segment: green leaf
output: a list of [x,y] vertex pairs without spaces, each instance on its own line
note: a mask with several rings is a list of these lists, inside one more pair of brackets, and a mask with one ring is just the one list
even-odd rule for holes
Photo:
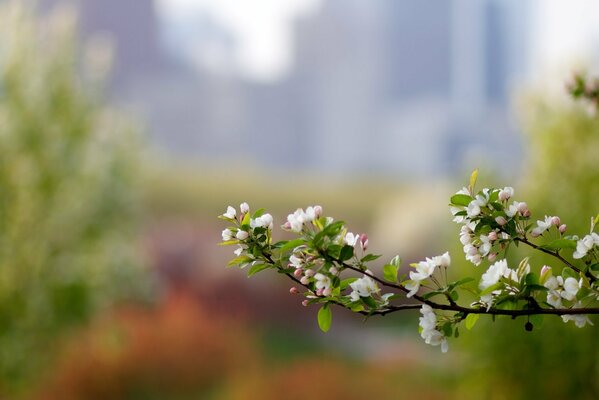
[[350,278],[348,278],[341,281],[340,285],[340,289],[343,290],[345,290],[351,283],[355,282],[358,278],[354,277]]
[[390,264],[395,266],[399,268],[401,264],[401,257],[400,259],[399,255],[397,255],[391,259]]
[[373,261],[381,257],[381,255],[369,254],[365,255],[360,261],[364,263],[367,262]]
[[[253,213],[252,218],[253,219],[259,218],[260,217],[265,213],[265,209],[264,208],[260,208]],[[248,224],[249,222],[249,214],[250,213],[246,214],[248,217]],[[245,222],[245,217],[244,220]]]
[[324,333],[328,332],[331,326],[332,320],[332,312],[329,306],[329,304],[324,304],[320,309],[317,316],[318,324],[320,328]]
[[535,285],[539,285],[539,278],[537,274],[533,272],[531,272],[526,275],[524,280],[527,286]]
[[489,294],[496,290],[501,289],[503,289],[504,285],[504,283],[500,282],[497,283],[481,291],[480,296],[484,296]]
[[230,241],[226,241],[218,243],[219,246],[225,246],[237,244],[239,243],[239,240],[228,240]]
[[468,314],[466,318],[465,319],[465,325],[468,330],[471,330],[474,326],[478,320],[480,316],[480,314]]
[[395,283],[397,282],[398,268],[397,266],[389,264],[388,264],[383,267],[383,276],[385,280],[389,282]]
[[295,248],[305,243],[306,242],[302,239],[296,239],[288,241],[280,247],[280,251],[282,252],[286,252]]
[[454,194],[450,199],[450,203],[453,205],[464,206],[468,206],[469,203],[473,200],[471,196],[464,194]]
[[248,226],[249,228],[250,222],[250,217],[249,213],[246,213],[241,223],[241,226]]
[[353,257],[354,253],[354,247],[347,245],[341,249],[339,256],[339,261],[343,262],[344,261],[348,260]]
[[271,268],[272,266],[268,264],[255,264],[249,269],[247,274],[248,278],[254,275],[259,272],[263,271],[263,270]]
[[360,297],[360,298],[365,305],[372,309],[376,309],[377,307],[376,301],[370,296],[368,297]]
[[344,222],[340,221],[336,221],[327,226],[321,231],[317,233],[314,237],[313,242],[315,247],[319,247],[323,242],[325,237],[331,237],[337,236],[343,227]]
[[588,295],[592,293],[590,289],[586,287],[581,287],[583,288],[580,288],[576,295],[577,300],[581,300],[588,296]]
[[356,312],[360,312],[365,310],[364,306],[362,304],[358,303],[355,304],[351,306],[351,311]]
[[478,176],[478,169],[475,169],[471,174],[469,182],[469,186],[470,192],[473,192]]
[[441,326],[441,330],[443,333],[445,337],[451,337],[453,334],[453,327],[451,323],[452,322],[446,322]]
[[547,244],[540,246],[541,248],[549,250],[559,250],[565,248],[576,249],[577,242],[575,240],[567,239],[561,238],[563,239],[557,239]]
[[244,255],[240,256],[239,256],[233,259],[227,263],[227,266],[232,266],[242,264],[246,264],[250,262],[254,261],[254,259],[248,256]]
[[450,294],[450,298],[454,301],[457,301],[459,299],[459,295],[458,292],[454,291],[453,290]]
[[569,277],[571,277],[577,279],[578,279],[579,276],[578,275],[574,270],[569,267],[564,267],[561,273],[563,278],[566,279]]

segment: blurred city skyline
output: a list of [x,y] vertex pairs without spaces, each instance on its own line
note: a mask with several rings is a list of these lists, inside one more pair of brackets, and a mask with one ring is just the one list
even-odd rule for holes
[[[228,2],[171,0],[139,2],[131,0],[89,0],[81,3],[82,27],[86,36],[104,32],[111,35],[117,48],[111,96],[120,103],[136,110],[147,124],[152,144],[175,156],[231,168],[247,165],[280,170],[314,170],[341,175],[355,174],[397,176],[402,178],[447,177],[484,163],[509,175],[520,166],[523,143],[511,105],[514,91],[533,82],[540,65],[550,64],[555,57],[542,39],[556,38],[555,32],[574,25],[571,20],[550,30],[546,26],[558,20],[558,2],[518,1],[401,1],[322,0],[277,2],[278,7],[264,0],[251,9]],[[581,40],[571,31],[556,43],[558,51],[574,47],[589,51],[587,62],[593,62],[593,36]],[[592,33],[592,16],[577,24],[579,35]],[[256,66],[274,57],[273,65],[252,74],[252,50]],[[261,43],[259,26],[243,24],[256,15],[264,26]],[[584,1],[570,6],[570,17],[583,10]],[[281,36],[268,41],[269,33]],[[255,50],[261,44],[272,49]]]

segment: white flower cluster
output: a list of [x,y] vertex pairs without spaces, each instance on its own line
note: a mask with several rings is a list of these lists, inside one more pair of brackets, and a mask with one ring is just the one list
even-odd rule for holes
[[[509,268],[506,260],[502,259],[492,264],[482,276],[478,287],[483,291],[497,284],[503,278],[509,282],[510,281],[517,283],[521,277],[530,272],[530,267],[528,263],[526,263],[517,271]],[[503,288],[499,288],[486,295],[481,296],[480,301],[486,305],[487,309],[490,309],[494,302],[496,296],[502,293],[504,289],[513,294],[515,293],[515,289],[512,285],[506,284]]]
[[544,220],[537,220],[536,227],[532,229],[531,234],[532,237],[536,237],[540,236],[552,226],[557,226],[562,234],[565,229],[565,225],[561,225],[560,218],[557,216],[545,216]]
[[410,279],[404,283],[405,288],[409,290],[407,297],[411,297],[418,292],[423,281],[432,276],[437,267],[448,267],[452,261],[448,252],[447,252],[442,255],[429,258],[424,259],[426,260],[410,265],[416,269],[409,272]]
[[367,248],[369,243],[368,238],[366,234],[354,234],[350,232],[347,232],[343,239],[343,243],[350,246],[354,247],[358,246],[364,252]]
[[577,241],[576,249],[573,254],[573,258],[580,259],[586,256],[589,251],[593,250],[594,247],[599,247],[599,235],[593,231],[591,234],[587,235],[581,239]]
[[448,343],[446,338],[441,332],[437,330],[437,318],[432,308],[428,304],[423,304],[420,311],[422,315],[419,319],[419,323],[421,336],[425,341],[425,343],[435,346],[440,345],[443,353],[448,352]]
[[[499,239],[509,239],[509,235],[497,229],[484,234],[479,233],[475,233],[479,221],[476,219],[481,217],[486,213],[486,209],[489,209],[489,215],[492,211],[496,211],[491,203],[491,198],[497,199],[506,205],[504,212],[506,216],[499,215],[495,218],[495,222],[501,226],[505,225],[508,221],[506,217],[512,218],[517,214],[529,216],[530,212],[527,207],[526,203],[513,202],[508,208],[507,202],[514,194],[514,189],[510,187],[506,187],[500,190],[491,190],[487,188],[483,189],[479,194],[475,195],[467,206],[451,206],[450,210],[454,217],[454,222],[463,224],[460,233],[460,239],[467,260],[478,266],[486,256],[492,263],[495,259],[498,253],[492,252],[494,242]],[[466,187],[456,193],[458,195],[463,195],[472,196],[470,192]]]
[[266,213],[254,219],[249,218],[249,227],[240,225],[250,211],[249,203],[243,202],[239,206],[240,218],[237,218],[237,211],[233,206],[228,206],[225,213],[221,215],[221,218],[236,223],[236,227],[225,228],[221,233],[222,240],[226,242],[235,240],[239,242],[239,246],[234,252],[235,256],[240,256],[247,247],[244,247],[244,243],[250,236],[255,228],[265,228],[269,230],[272,230],[274,226],[274,221],[272,215]]
[[283,229],[296,233],[300,233],[303,229],[305,224],[313,221],[318,218],[322,215],[322,207],[317,205],[318,206],[313,206],[307,207],[305,211],[299,207],[293,214],[289,214],[287,218],[287,222],[283,225]]
[[[353,291],[349,294],[352,301],[358,301],[362,297],[370,297],[371,295],[379,293],[380,289],[374,280],[366,275],[349,284]],[[366,272],[371,273],[367,270]]]
[[[553,276],[551,268],[552,267],[544,266],[542,272],[542,279],[545,279],[544,286],[548,289],[546,302],[556,308],[563,308],[564,306],[562,300],[573,301],[577,300],[577,295],[579,291],[583,286],[583,282],[582,278],[578,280],[572,277],[563,278],[562,276]],[[569,321],[573,321],[577,327],[581,328],[588,324],[593,325],[587,315],[581,314],[579,315],[563,315],[562,320],[566,323]],[[571,308],[582,308],[582,303],[578,300]]]

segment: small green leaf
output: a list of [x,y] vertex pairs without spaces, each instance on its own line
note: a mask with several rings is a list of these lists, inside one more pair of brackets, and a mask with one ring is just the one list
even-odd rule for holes
[[306,243],[303,239],[295,239],[286,242],[280,247],[280,251],[284,253]]
[[578,274],[572,269],[568,267],[564,267],[561,273],[562,277],[565,279],[569,278],[567,277],[571,277],[577,279],[578,279]]
[[469,203],[473,200],[471,196],[464,194],[454,194],[450,199],[450,203],[454,205],[463,206],[468,206]]
[[228,240],[230,241],[226,241],[218,243],[219,246],[226,246],[236,244],[240,243],[239,242],[238,240]]
[[577,242],[574,240],[567,239],[561,238],[563,239],[557,239],[547,244],[540,246],[541,248],[549,250],[559,250],[565,248],[576,249]]
[[395,283],[397,282],[398,268],[397,266],[389,264],[388,264],[383,267],[383,276],[385,280],[389,282]]
[[399,268],[401,264],[401,257],[400,259],[399,255],[397,255],[391,259],[390,264],[395,266]]
[[454,291],[453,290],[450,294],[450,298],[454,301],[457,301],[459,299],[459,295],[458,292]]
[[332,320],[332,312],[329,306],[329,304],[326,304],[322,306],[318,312],[317,321],[318,319],[318,324],[320,328],[324,333],[328,332],[331,326]]
[[247,274],[248,278],[254,275],[259,272],[263,271],[263,270],[271,268],[272,266],[268,264],[255,264],[249,269]]
[[468,314],[466,318],[465,319],[465,325],[468,330],[471,330],[474,326],[478,320],[480,316],[480,314]]
[[[252,218],[253,219],[259,218],[260,217],[265,213],[265,209],[264,208],[260,208],[253,213]],[[249,214],[250,213],[246,214],[248,219],[248,224],[249,222]],[[244,220],[245,222],[245,217]]]
[[353,257],[354,253],[354,247],[347,245],[341,249],[339,256],[339,261],[343,262],[344,261],[348,260]]
[[254,261],[254,259],[248,256],[244,255],[237,257],[228,262],[227,266],[232,266],[242,264],[246,264],[250,262]]
[[352,277],[353,278],[348,278],[341,281],[340,284],[340,290],[345,290],[351,283],[355,282],[358,278]]
[[480,296],[484,296],[490,294],[494,291],[500,289],[501,289],[504,287],[504,283],[500,282],[497,283],[481,291]]
[[365,305],[372,309],[376,309],[377,307],[376,301],[370,296],[368,297],[360,297],[360,298]]
[[381,257],[381,255],[369,254],[365,255],[360,261],[364,263],[367,262],[373,261]]
[[475,169],[471,174],[469,182],[469,186],[470,192],[473,192],[478,176],[478,169]]

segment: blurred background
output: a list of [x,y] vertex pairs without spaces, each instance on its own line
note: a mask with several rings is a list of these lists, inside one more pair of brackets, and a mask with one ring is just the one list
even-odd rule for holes
[[[593,110],[570,99],[565,88],[575,71],[597,72],[599,64],[599,6],[595,1],[521,0],[369,0],[80,0],[0,1],[0,399],[361,399],[365,397],[443,399],[599,398],[599,349],[596,328],[578,329],[549,317],[530,334],[523,329],[524,321],[481,321],[472,332],[462,332],[446,355],[424,344],[417,333],[417,312],[368,320],[337,310],[332,329],[325,336],[317,328],[314,309],[301,307],[301,297],[289,295],[289,282],[265,274],[248,281],[243,272],[224,268],[232,250],[216,246],[223,228],[215,216],[243,201],[270,210],[279,223],[295,208],[320,203],[327,214],[346,221],[352,231],[368,233],[372,252],[402,256],[405,264],[451,250],[453,276],[481,274],[465,261],[447,207],[448,197],[465,184],[471,170],[479,167],[484,185],[514,185],[518,199],[526,199],[535,215],[559,214],[571,232],[586,232],[589,216],[599,211],[599,120]],[[547,260],[535,255],[530,262],[539,268]]]

